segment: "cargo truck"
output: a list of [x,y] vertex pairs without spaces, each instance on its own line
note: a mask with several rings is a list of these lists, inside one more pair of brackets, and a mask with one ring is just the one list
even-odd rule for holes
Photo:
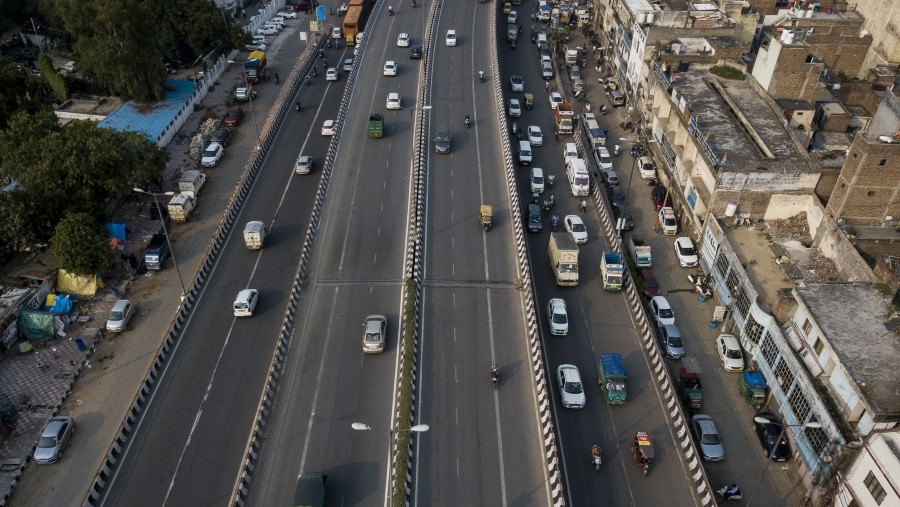
[[680,370],[680,376],[677,381],[679,397],[689,412],[694,413],[699,413],[703,407],[703,390],[698,373],[690,372],[683,366]]
[[167,208],[171,220],[178,222],[182,222],[187,221],[195,206],[195,196],[188,194],[177,194],[169,201]]
[[615,353],[611,353],[601,355],[598,362],[599,382],[601,388],[605,395],[608,404],[624,404],[627,400],[627,394],[626,385],[627,373],[625,369],[621,354]]
[[368,129],[369,127],[369,136],[375,138],[381,138],[383,135],[384,120],[383,115],[379,114],[371,114],[369,118]]
[[568,135],[573,133],[574,129],[574,114],[572,105],[566,102],[563,102],[558,105],[555,112],[556,128],[557,132],[562,135]]
[[179,192],[183,194],[189,194],[196,198],[207,179],[207,175],[199,170],[189,170],[184,172],[179,181]]
[[566,173],[572,195],[578,197],[589,196],[590,176],[588,172],[587,167],[583,159],[577,158],[570,158],[566,163]]
[[628,250],[633,262],[638,269],[652,267],[652,257],[651,248],[643,236],[636,234],[629,235]]
[[267,236],[268,230],[266,225],[260,221],[251,221],[246,224],[243,234],[246,246],[250,249],[261,249]]
[[617,251],[603,251],[601,261],[601,275],[603,282],[603,289],[610,291],[618,291],[622,290],[624,272],[624,268],[622,256]]
[[265,52],[257,50],[250,53],[247,59],[243,64],[244,72],[244,77],[247,82],[255,84],[260,82],[260,78],[265,72],[267,62]]
[[550,235],[548,254],[550,258],[550,266],[553,271],[556,278],[556,282],[558,286],[576,286],[578,282],[578,247],[570,233],[555,232]]
[[325,503],[327,476],[320,473],[312,473],[308,472],[302,474],[298,477],[295,489],[293,503],[293,507],[324,507]]
[[171,253],[169,243],[165,234],[154,234],[152,237],[145,250],[144,262],[147,269],[158,271],[162,269],[165,262]]

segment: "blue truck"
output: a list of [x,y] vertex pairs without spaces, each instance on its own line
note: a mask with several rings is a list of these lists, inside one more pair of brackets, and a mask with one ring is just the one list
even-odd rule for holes
[[598,362],[599,382],[601,388],[605,395],[608,404],[624,404],[627,400],[627,393],[626,384],[627,374],[621,354],[615,353],[601,354]]
[[169,243],[165,234],[154,234],[147,246],[145,252],[144,261],[147,269],[158,271],[162,269],[165,262],[171,253]]

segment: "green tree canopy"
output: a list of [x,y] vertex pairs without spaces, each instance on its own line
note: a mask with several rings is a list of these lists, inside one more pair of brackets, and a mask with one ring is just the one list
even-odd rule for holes
[[57,258],[60,268],[77,275],[91,275],[108,268],[112,255],[107,238],[107,231],[102,225],[98,224],[89,213],[68,212],[56,226],[51,241],[51,251]]
[[21,185],[20,189],[0,195],[0,212],[7,216],[15,216],[16,220],[0,221],[0,230],[6,243],[19,247],[45,243],[49,240],[60,217],[75,212],[88,214],[98,223],[104,223],[113,203],[135,186],[158,180],[169,155],[140,134],[99,128],[91,121],[76,121],[63,128],[51,112],[32,114],[18,113],[10,120],[8,129],[0,132],[0,176],[7,177]]

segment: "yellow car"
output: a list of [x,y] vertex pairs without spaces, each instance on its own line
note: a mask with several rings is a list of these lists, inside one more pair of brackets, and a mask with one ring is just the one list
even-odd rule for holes
[[503,5],[503,13],[504,15],[508,15],[512,10],[512,6],[510,2],[505,2]]

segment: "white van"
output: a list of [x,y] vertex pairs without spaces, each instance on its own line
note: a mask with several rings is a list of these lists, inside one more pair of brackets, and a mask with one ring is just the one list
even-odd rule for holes
[[258,299],[258,291],[254,289],[244,289],[238,293],[233,304],[233,310],[234,316],[239,317],[252,316],[257,305]]
[[547,38],[547,34],[544,32],[540,32],[537,37],[537,43],[539,48],[542,43],[546,45],[548,40]]
[[531,169],[530,182],[530,188],[532,193],[543,193],[545,187],[544,182],[544,178],[543,169],[535,167]]
[[571,158],[566,163],[567,176],[570,186],[571,194],[577,197],[581,197],[589,195],[590,176],[588,172],[587,167],[583,159],[576,158]]
[[588,119],[582,123],[584,128],[591,141],[593,150],[597,150],[602,147],[605,147],[606,141],[606,136],[595,119]]
[[579,157],[577,146],[575,143],[566,143],[564,147],[564,163],[568,163],[570,159],[577,158]]
[[519,140],[518,156],[520,165],[530,165],[532,161],[532,149],[530,143],[526,140]]

